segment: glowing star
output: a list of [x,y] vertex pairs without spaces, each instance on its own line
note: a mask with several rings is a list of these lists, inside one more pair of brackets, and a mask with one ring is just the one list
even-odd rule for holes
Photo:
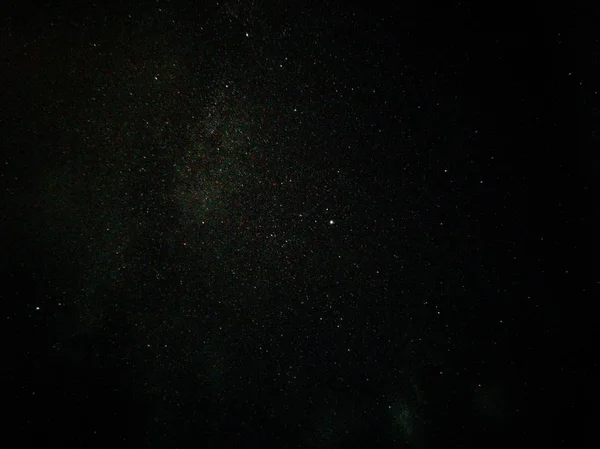
[[332,225],[334,224],[334,220],[329,220],[329,224]]

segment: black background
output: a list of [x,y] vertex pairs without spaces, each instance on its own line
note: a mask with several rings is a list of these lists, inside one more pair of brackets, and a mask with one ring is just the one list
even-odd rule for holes
[[570,12],[547,6],[452,2],[442,9],[426,2],[405,2],[400,6],[310,2],[160,2],[125,2],[108,8],[84,2],[74,8],[21,4],[3,11],[0,25],[1,245],[3,357],[2,378],[3,447],[29,447],[40,443],[56,447],[355,447],[504,447],[509,443],[546,447],[592,447],[597,386],[594,380],[592,276],[594,242],[589,228],[595,190],[598,106],[597,79],[599,48],[593,31],[598,15],[593,9]]

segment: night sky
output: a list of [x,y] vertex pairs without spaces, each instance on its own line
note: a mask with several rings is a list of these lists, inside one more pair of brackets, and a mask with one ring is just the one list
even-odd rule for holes
[[600,165],[585,161],[585,151],[597,151],[600,143],[600,45],[592,33],[599,16],[592,10],[575,15],[553,9],[453,1],[442,9],[424,1],[383,7],[352,2],[259,1],[173,2],[159,0],[104,7],[85,2],[73,8],[20,4],[0,12],[0,184],[2,387],[2,447],[107,448],[375,448],[592,447],[597,385],[594,378],[592,293],[599,284],[591,281],[593,244],[588,217],[594,208],[592,180]]

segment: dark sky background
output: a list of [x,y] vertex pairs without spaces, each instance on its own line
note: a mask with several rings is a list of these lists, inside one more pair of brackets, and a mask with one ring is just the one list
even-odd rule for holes
[[597,388],[590,302],[598,284],[591,281],[593,242],[589,225],[599,164],[584,155],[598,148],[600,46],[592,31],[599,17],[593,9],[573,14],[542,4],[537,8],[501,2],[476,6],[455,0],[442,9],[426,1],[383,7],[350,2],[259,1],[171,2],[161,0],[104,6],[84,2],[74,7],[3,6],[0,22],[0,257],[3,344],[2,379],[3,447],[252,448],[371,448],[594,447]]

